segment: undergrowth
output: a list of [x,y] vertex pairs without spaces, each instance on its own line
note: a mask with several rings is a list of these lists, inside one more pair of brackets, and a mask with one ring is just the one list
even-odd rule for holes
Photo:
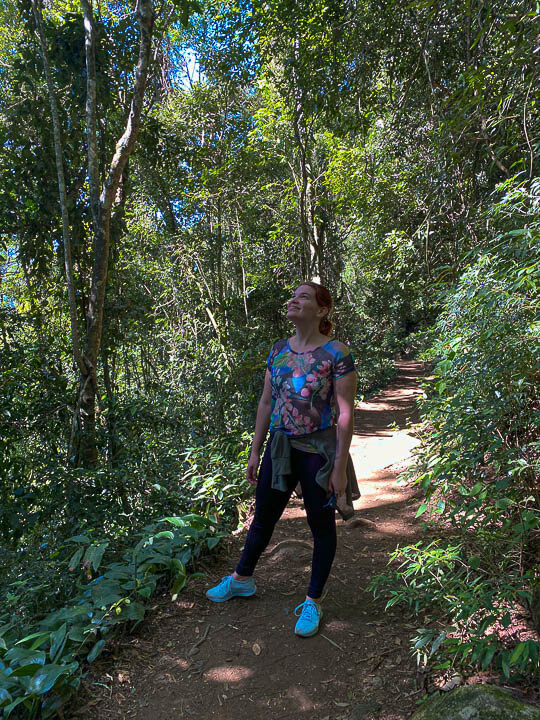
[[[38,575],[39,557],[25,566],[25,573],[7,583],[3,591],[3,607],[0,617],[0,707],[3,717],[52,718],[77,690],[87,665],[97,659],[119,627],[134,627],[144,619],[150,598],[157,590],[169,588],[173,601],[184,586],[190,572],[196,569],[196,560],[202,553],[210,551],[243,520],[250,489],[243,477],[247,444],[235,438],[219,438],[205,445],[186,448],[182,455],[184,471],[178,480],[179,488],[172,493],[171,507],[182,496],[185,511],[162,517],[135,531],[120,525],[98,528],[85,523],[78,523],[84,530],[59,542],[56,537],[52,553],[47,552],[48,542],[43,543],[41,561],[48,572]],[[168,493],[167,487],[155,482],[152,492]],[[63,587],[61,596],[54,596],[54,582]]]
[[[421,487],[426,494],[416,516],[428,517],[434,535],[443,531],[450,540],[437,539],[396,549],[390,559],[389,571],[371,579],[370,590],[387,598],[387,606],[404,605],[420,616],[430,615],[437,628],[420,628],[412,649],[421,662],[443,668],[467,665],[471,669],[498,669],[503,678],[532,677],[540,670],[538,629],[511,638],[507,631],[517,610],[538,605],[540,582],[538,571],[540,532],[538,479],[540,449],[538,388],[539,346],[538,304],[540,277],[538,223],[500,235],[490,250],[477,253],[445,299],[443,310],[436,325],[436,338],[425,358],[433,362],[433,378],[425,384],[425,398],[421,407],[425,433],[409,479]],[[522,186],[519,197],[537,207],[538,193],[531,198]],[[516,188],[510,188],[511,201],[515,202]]]

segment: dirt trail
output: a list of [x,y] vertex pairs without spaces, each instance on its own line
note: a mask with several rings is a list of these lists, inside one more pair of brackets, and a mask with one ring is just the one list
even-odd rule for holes
[[255,576],[259,591],[255,597],[216,605],[205,600],[204,590],[230,572],[241,549],[243,537],[232,539],[226,553],[207,561],[207,577],[191,581],[176,603],[160,598],[137,637],[129,637],[120,642],[115,656],[104,661],[86,678],[86,698],[75,712],[76,717],[117,719],[166,720],[213,718],[217,720],[403,720],[409,718],[422,691],[416,684],[415,665],[408,648],[417,625],[408,623],[401,609],[384,612],[384,601],[375,601],[364,590],[372,576],[385,570],[388,554],[398,544],[415,542],[422,532],[414,517],[417,505],[413,489],[399,488],[396,475],[406,466],[416,439],[405,429],[408,421],[417,422],[415,403],[423,364],[411,361],[398,363],[398,375],[391,385],[368,402],[361,403],[355,414],[355,434],[351,449],[362,493],[354,520],[338,523],[338,551],[323,603],[324,616],[319,635],[305,640],[293,635],[295,607],[303,601],[310,570],[311,539],[300,500],[292,501],[277,527],[269,547],[261,559]]

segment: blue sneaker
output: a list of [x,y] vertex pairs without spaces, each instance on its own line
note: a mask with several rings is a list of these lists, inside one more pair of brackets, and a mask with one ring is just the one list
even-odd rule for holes
[[256,594],[256,586],[252,578],[246,581],[239,581],[235,580],[233,575],[223,577],[221,582],[216,586],[209,589],[206,593],[206,597],[210,600],[216,602],[224,602],[234,597],[248,597]]
[[295,627],[294,633],[302,637],[310,637],[316,634],[319,628],[319,624],[323,614],[322,609],[319,604],[311,600],[306,600],[295,609],[295,615],[300,615]]

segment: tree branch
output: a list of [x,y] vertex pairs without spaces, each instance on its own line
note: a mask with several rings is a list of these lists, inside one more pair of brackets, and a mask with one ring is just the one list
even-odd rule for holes
[[104,184],[100,199],[102,211],[106,213],[111,209],[124,166],[135,145],[140,125],[140,120],[144,99],[144,94],[148,72],[151,48],[154,19],[152,0],[139,0],[137,4],[140,34],[139,54],[134,88],[130,111],[125,130],[117,144],[115,154],[112,160],[107,178]]

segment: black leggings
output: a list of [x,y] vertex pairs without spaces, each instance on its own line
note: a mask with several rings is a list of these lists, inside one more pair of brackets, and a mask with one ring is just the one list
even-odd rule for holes
[[270,443],[268,441],[259,472],[256,493],[256,504],[255,515],[249,530],[241,558],[236,570],[238,575],[251,576],[259,559],[269,542],[276,524],[283,512],[298,481],[301,485],[308,523],[313,535],[314,543],[311,578],[307,593],[309,597],[316,599],[321,596],[326,581],[329,575],[336,550],[336,529],[334,509],[322,507],[327,503],[326,493],[315,480],[316,473],[324,465],[325,459],[318,454],[292,449],[291,454],[292,473],[290,477],[290,484],[286,492],[272,489],[272,462],[270,452]]

